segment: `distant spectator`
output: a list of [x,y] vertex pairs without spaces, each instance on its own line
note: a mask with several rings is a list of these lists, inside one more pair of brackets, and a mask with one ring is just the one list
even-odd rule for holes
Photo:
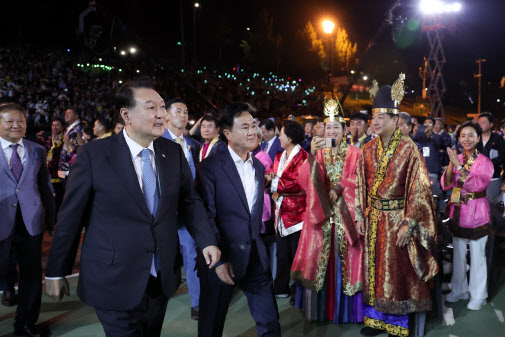
[[63,138],[64,144],[60,156],[58,175],[61,179],[65,180],[68,176],[69,171],[72,165],[71,163],[70,163],[75,156],[80,145],[77,140],[78,135],[82,134],[84,128],[84,124],[80,121],[78,112],[77,108],[69,108],[65,113],[65,121],[68,125],[64,132],[64,136]]
[[263,134],[263,138],[264,142],[261,146],[262,150],[266,152],[270,157],[273,162],[276,155],[282,150],[279,138],[276,135],[276,127],[273,121],[269,119],[266,119],[261,122],[259,126]]
[[94,125],[93,132],[97,139],[102,139],[111,136],[112,134],[110,131],[110,122],[108,119],[104,118],[99,118],[101,119],[96,120]]

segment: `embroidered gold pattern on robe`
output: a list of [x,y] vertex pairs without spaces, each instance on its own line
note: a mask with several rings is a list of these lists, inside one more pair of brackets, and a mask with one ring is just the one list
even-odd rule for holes
[[364,321],[365,325],[376,329],[383,330],[392,335],[406,337],[410,336],[409,335],[409,330],[403,327],[386,323],[383,321],[376,319],[370,318],[365,316]]
[[[378,311],[393,314],[402,314],[419,311],[431,310],[430,291],[426,283],[430,279],[439,271],[435,258],[436,236],[436,226],[434,205],[427,168],[417,147],[409,137],[402,136],[398,128],[391,138],[389,144],[384,148],[379,137],[366,144],[358,162],[356,202],[356,220],[364,219],[365,223],[365,246],[363,262],[364,275],[363,280],[363,300]],[[380,200],[404,200],[404,207],[396,209],[377,209],[370,204],[372,198]],[[396,246],[397,234],[400,228],[412,234],[411,240],[405,248]],[[397,205],[388,203],[388,207]]]

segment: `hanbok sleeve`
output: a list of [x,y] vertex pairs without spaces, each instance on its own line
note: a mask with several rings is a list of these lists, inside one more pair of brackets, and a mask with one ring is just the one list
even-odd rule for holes
[[427,281],[436,275],[438,271],[438,265],[435,258],[436,253],[437,233],[437,225],[435,212],[435,208],[428,171],[425,162],[421,157],[419,151],[411,151],[410,161],[405,190],[405,208],[404,219],[400,224],[400,228],[413,236],[407,247],[412,265],[418,277],[424,281]]

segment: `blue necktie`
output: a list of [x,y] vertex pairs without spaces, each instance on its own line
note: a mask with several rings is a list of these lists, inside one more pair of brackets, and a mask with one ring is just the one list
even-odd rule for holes
[[[150,149],[142,149],[142,172],[143,192],[146,203],[152,215],[155,217],[159,201],[159,194],[158,192],[156,175],[152,166],[150,159]],[[153,257],[152,262],[150,274],[156,278],[160,269],[160,260],[158,251],[158,247],[156,245]]]

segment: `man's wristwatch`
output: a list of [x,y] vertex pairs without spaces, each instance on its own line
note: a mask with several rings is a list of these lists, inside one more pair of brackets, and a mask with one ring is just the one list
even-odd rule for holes
[[459,171],[463,168],[463,167],[464,166],[460,165],[456,168],[458,172]]

